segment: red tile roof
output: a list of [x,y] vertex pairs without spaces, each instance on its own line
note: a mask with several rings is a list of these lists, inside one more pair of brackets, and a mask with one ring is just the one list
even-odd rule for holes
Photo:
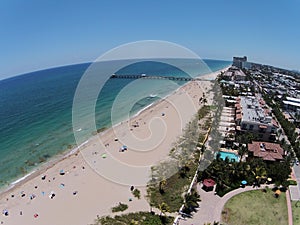
[[261,105],[265,105],[265,101],[262,99],[260,99],[259,102]]
[[214,180],[209,178],[210,179],[204,179],[203,184],[203,185],[207,187],[211,187],[215,185],[215,181]]
[[283,159],[284,151],[280,146],[279,144],[266,142],[253,142],[250,144],[248,144],[248,151],[253,152],[253,154],[255,157],[259,157],[267,161],[274,161]]
[[240,103],[236,103],[235,106],[235,107],[240,108],[241,108],[241,107]]
[[270,114],[270,110],[268,109],[264,109],[264,111],[265,115],[269,115]]

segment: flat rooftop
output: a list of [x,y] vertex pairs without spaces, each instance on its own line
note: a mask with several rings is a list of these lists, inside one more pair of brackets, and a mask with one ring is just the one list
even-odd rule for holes
[[287,101],[300,103],[300,99],[291,97],[286,97]]
[[265,116],[264,111],[260,105],[260,104],[256,98],[254,97],[247,96],[247,97],[242,96],[241,99],[240,104],[242,108],[242,121],[254,122],[261,123],[266,123],[265,120]]
[[300,102],[289,101],[285,101],[284,99],[283,103],[287,105],[294,105],[292,106],[300,107]]

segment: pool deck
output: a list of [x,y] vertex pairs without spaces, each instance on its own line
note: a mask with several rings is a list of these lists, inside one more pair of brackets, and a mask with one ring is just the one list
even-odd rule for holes
[[239,151],[230,149],[224,148],[220,148],[220,150],[219,151],[231,153],[238,154],[238,152]]

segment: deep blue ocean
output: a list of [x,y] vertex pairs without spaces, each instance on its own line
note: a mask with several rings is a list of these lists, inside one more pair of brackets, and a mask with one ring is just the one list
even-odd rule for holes
[[[90,65],[90,63],[73,65],[33,72],[21,75],[0,81],[0,186],[5,187],[15,180],[27,174],[42,163],[57,155],[65,152],[75,146],[75,142],[72,124],[72,107],[75,91],[79,81],[86,70]],[[132,79],[109,79],[105,84],[98,97],[95,110],[96,114],[95,117],[97,128],[109,127],[112,125],[110,112],[115,98],[121,90],[132,82]],[[150,61],[131,64],[114,73],[119,74],[148,74],[162,76],[188,76],[183,71],[167,64]],[[145,80],[138,88],[126,93],[126,100],[124,104],[130,104],[131,97],[137,95],[147,89],[151,94],[159,96],[165,96],[175,90],[173,85],[169,85],[165,80]],[[181,64],[182,68],[188,68],[196,74],[206,74],[208,71],[196,65],[195,61],[184,59],[177,62]],[[158,97],[143,98],[136,102],[130,112],[130,116],[136,113],[158,99]],[[229,61],[209,60],[204,60],[211,71],[217,71],[231,64]],[[113,124],[119,122],[127,116],[119,109],[120,113],[116,117]],[[93,133],[89,130],[83,138],[88,139]],[[116,62],[105,62],[108,67]],[[185,84],[181,80],[178,85]]]

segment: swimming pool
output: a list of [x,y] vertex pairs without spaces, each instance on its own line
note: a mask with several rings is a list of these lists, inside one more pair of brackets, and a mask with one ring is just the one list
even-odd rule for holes
[[229,152],[220,151],[216,154],[216,158],[218,154],[220,154],[220,158],[224,160],[227,158],[228,158],[230,162],[239,162],[240,160],[240,158],[237,154]]

